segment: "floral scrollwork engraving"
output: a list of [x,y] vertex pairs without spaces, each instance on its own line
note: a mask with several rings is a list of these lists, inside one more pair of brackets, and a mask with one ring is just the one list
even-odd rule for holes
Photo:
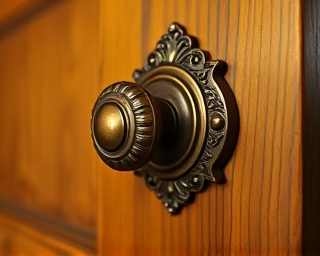
[[214,77],[219,76],[223,78],[227,68],[226,64],[222,61],[209,61],[208,54],[204,51],[196,47],[198,42],[188,35],[182,27],[176,23],[173,23],[159,41],[156,46],[156,49],[147,57],[147,62],[143,68],[134,72],[133,77],[137,81],[141,75],[149,71],[162,65],[173,65],[182,69],[191,75],[201,89],[206,106],[207,116],[207,134],[206,143],[203,147],[202,152],[194,166],[183,175],[172,180],[162,179],[150,173],[142,171],[147,185],[150,189],[154,190],[157,196],[167,208],[170,213],[174,214],[179,212],[182,206],[190,201],[195,193],[202,191],[205,187],[207,181],[222,183],[226,181],[224,174],[219,166],[215,166],[215,162],[218,158],[226,138],[226,134],[228,125],[228,116],[223,95]]

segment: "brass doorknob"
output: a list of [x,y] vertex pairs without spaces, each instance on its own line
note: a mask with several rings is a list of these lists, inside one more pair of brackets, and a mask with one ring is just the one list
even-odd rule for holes
[[[156,69],[140,81],[143,87],[135,83],[127,82],[118,82],[104,89],[98,98],[92,113],[92,135],[95,148],[103,161],[112,168],[121,171],[143,169],[161,178],[176,178],[190,169],[195,163],[204,144],[207,131],[205,104],[201,90],[190,75],[176,67],[165,66]],[[225,122],[220,115],[220,124]],[[179,82],[175,81],[178,76]]]
[[144,176],[148,187],[156,191],[157,197],[162,200],[170,213],[177,213],[183,204],[188,202],[192,193],[201,191],[208,180],[218,183],[226,182],[222,169],[231,155],[237,140],[239,125],[239,119],[236,101],[232,91],[224,77],[227,67],[226,63],[222,61],[209,61],[205,52],[193,46],[194,42],[180,25],[173,23],[158,43],[155,50],[149,55],[147,63],[141,70],[136,70],[133,75],[136,83],[128,82],[117,82],[104,89],[99,96],[92,111],[91,129],[94,146],[101,159],[113,169],[124,171],[133,170]]
[[108,87],[102,92],[97,101],[93,111],[93,125],[92,133],[94,144],[100,156],[104,162],[114,169],[119,170],[132,170],[139,169],[149,161],[151,154],[161,137],[162,125],[162,121],[160,115],[160,102],[156,105],[156,100],[145,90],[137,84],[128,82],[119,82]]

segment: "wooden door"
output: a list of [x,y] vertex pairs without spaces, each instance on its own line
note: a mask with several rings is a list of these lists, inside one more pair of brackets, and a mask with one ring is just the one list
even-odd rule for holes
[[[276,255],[299,255],[302,251],[302,191],[302,87],[303,56],[302,51],[302,1],[200,0],[140,0],[94,1],[78,0],[48,1],[22,13],[17,9],[18,20],[5,13],[5,27],[0,30],[0,130],[0,253],[16,255],[22,252],[31,255],[55,254],[146,255]],[[152,191],[148,190],[141,178],[130,173],[116,172],[105,166],[94,151],[90,136],[90,115],[95,99],[104,87],[116,81],[131,80],[133,69],[142,67],[159,38],[174,20],[187,27],[188,33],[199,38],[201,48],[209,51],[214,59],[223,59],[229,66],[226,77],[236,97],[240,114],[240,132],[237,147],[225,170],[227,183],[223,185],[212,184],[178,215],[171,216]]]
[[101,181],[100,191],[99,248],[102,253],[113,255],[249,255],[249,253],[259,255],[296,255],[301,252],[302,202],[301,96],[302,82],[302,13],[300,1],[164,1],[129,1],[121,0],[111,8],[109,3],[104,3],[101,7],[101,21],[103,53],[102,83],[101,87],[119,80],[129,80],[134,68],[140,68],[160,37],[174,20],[186,26],[189,33],[199,38],[201,47],[208,50],[214,59],[224,59],[229,66],[226,78],[235,93],[240,113],[240,133],[236,150],[225,170],[227,181],[225,185],[211,184],[205,192],[197,196],[194,203],[184,208],[179,216],[171,216],[153,192],[149,191],[141,178],[131,174],[112,171],[102,164],[98,167]]

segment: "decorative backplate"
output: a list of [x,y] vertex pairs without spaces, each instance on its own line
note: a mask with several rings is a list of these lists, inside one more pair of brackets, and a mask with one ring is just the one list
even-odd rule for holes
[[200,90],[202,95],[205,106],[203,110],[206,118],[205,131],[206,138],[203,147],[194,149],[201,151],[195,163],[187,170],[177,177],[171,178],[161,178],[155,172],[151,172],[148,168],[142,168],[135,173],[143,175],[149,188],[155,191],[157,196],[172,214],[178,213],[183,205],[189,202],[193,197],[193,193],[202,191],[205,187],[207,181],[222,183],[227,182],[222,169],[232,153],[238,137],[239,123],[238,111],[236,101],[230,88],[224,77],[227,67],[226,63],[219,60],[209,61],[207,53],[197,47],[197,42],[187,34],[183,28],[176,23],[173,23],[157,44],[156,48],[149,56],[146,65],[140,70],[136,70],[133,75],[136,82],[140,84],[148,90],[148,85],[144,81],[150,72],[156,72],[163,67],[172,67],[177,68],[186,73],[191,77]]

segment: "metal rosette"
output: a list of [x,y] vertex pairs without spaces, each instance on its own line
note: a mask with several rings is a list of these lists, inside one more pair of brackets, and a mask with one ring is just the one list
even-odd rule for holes
[[[190,133],[196,136],[190,145],[190,155],[182,155],[189,161],[186,165],[176,167],[180,171],[171,171],[167,174],[147,165],[136,172],[144,175],[148,187],[156,192],[157,196],[172,214],[178,213],[183,205],[189,202],[193,197],[194,193],[202,191],[206,186],[206,182],[225,183],[226,179],[223,172],[223,168],[233,152],[238,137],[239,125],[239,115],[235,97],[224,76],[227,70],[227,64],[219,60],[209,61],[208,53],[198,48],[197,41],[186,33],[185,29],[176,23],[173,23],[159,41],[154,51],[149,55],[146,65],[140,70],[136,70],[133,75],[135,81],[152,94],[160,87],[166,88],[166,81],[173,85],[179,88],[179,82],[183,88],[181,93],[190,94],[196,101],[195,112],[194,116],[196,125]],[[162,92],[158,97],[170,97],[170,92]],[[158,76],[159,81],[154,82],[153,78]]]

